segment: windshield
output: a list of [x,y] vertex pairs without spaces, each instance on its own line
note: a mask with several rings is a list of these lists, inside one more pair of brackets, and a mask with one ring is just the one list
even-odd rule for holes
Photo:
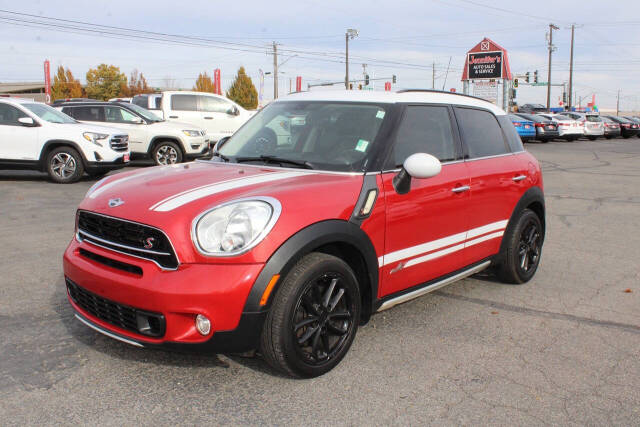
[[586,121],[593,122],[602,122],[602,120],[599,115],[586,115]]
[[575,120],[570,117],[558,114],[558,115],[553,116],[554,119],[559,120]]
[[159,122],[163,121],[162,119],[150,111],[146,109],[135,104],[127,104],[127,108],[128,108],[134,111],[140,115],[145,119],[152,122]]
[[33,103],[27,104],[21,104],[28,109],[36,115],[41,119],[53,123],[77,123],[77,121],[65,114],[47,105],[43,104]]
[[[282,101],[271,104],[258,113],[233,135],[220,150],[220,154],[227,157],[232,161],[251,161],[250,157],[260,162],[260,156],[275,157],[279,160],[289,160],[295,162],[305,162],[315,169],[338,171],[361,171],[365,168],[373,150],[375,141],[386,113],[387,105],[356,103],[313,101],[300,102]],[[283,166],[289,166],[293,163],[281,162]],[[271,161],[275,163],[281,163],[276,160]]]

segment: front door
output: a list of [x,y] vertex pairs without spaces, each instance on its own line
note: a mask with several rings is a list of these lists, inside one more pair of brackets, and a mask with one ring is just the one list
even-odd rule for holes
[[140,122],[142,118],[123,108],[118,106],[104,106],[106,124],[111,127],[120,129],[129,135],[129,147],[132,152],[144,153],[148,152],[149,136],[148,126],[144,122]]
[[383,192],[387,209],[386,218],[385,253],[381,263],[381,282],[379,297],[383,297],[423,283],[463,267],[464,261],[462,255],[467,227],[467,207],[469,196],[469,178],[465,163],[461,161],[461,150],[452,125],[450,108],[446,106],[428,106],[412,105],[407,107],[398,132],[389,163],[390,169],[401,166],[409,155],[420,152],[432,154],[443,163],[441,172],[437,176],[426,179],[412,179],[410,191],[402,196],[395,191],[392,181],[397,172],[383,173]]
[[234,104],[223,98],[210,95],[199,95],[199,109],[207,126],[207,133],[216,141],[224,137],[232,135],[241,125],[240,119],[233,113],[234,109]]
[[34,162],[38,160],[41,152],[41,148],[38,138],[39,127],[28,127],[18,121],[19,118],[25,118],[30,117],[20,109],[8,104],[0,103],[0,159],[15,161],[21,161]]

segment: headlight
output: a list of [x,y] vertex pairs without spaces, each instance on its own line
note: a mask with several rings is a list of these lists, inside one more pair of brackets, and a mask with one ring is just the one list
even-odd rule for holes
[[197,130],[183,130],[183,133],[188,136],[191,137],[197,137],[202,135],[202,132]]
[[109,135],[108,134],[104,134],[91,132],[85,132],[84,131],[83,136],[86,140],[95,144],[101,147],[102,147],[102,144],[98,142],[98,141],[106,139]]
[[269,232],[277,220],[281,211],[281,205],[277,200],[269,197],[260,197],[243,200],[237,200],[214,208],[202,214],[194,220],[192,231],[192,238],[197,249],[204,255],[225,256],[237,255],[247,251],[259,243]]

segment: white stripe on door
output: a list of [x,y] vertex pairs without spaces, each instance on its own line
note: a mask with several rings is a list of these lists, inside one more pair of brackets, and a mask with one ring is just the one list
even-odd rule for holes
[[[425,256],[408,261],[405,266],[413,265],[433,259],[482,242],[488,240],[498,237],[502,235],[509,220],[502,220],[439,239],[389,253],[382,257],[382,262],[379,261],[380,267],[405,259],[421,255]],[[450,245],[457,245],[437,252],[432,252]],[[486,236],[481,235],[499,230],[500,229],[499,233],[490,234]],[[483,236],[478,239],[468,240],[479,236]],[[455,244],[466,242],[459,245]]]

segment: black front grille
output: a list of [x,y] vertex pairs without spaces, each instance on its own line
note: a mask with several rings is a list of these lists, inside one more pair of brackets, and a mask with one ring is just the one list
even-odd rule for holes
[[148,336],[155,337],[162,337],[165,332],[165,319],[163,315],[159,313],[150,312],[117,303],[101,297],[82,288],[67,278],[66,283],[69,295],[75,304],[88,313],[97,318],[122,329]]
[[175,269],[178,265],[178,259],[168,238],[163,232],[156,228],[141,224],[85,211],[78,211],[78,236],[81,241],[86,241],[92,244],[140,258],[152,260],[162,267],[168,269]]
[[114,135],[110,140],[110,144],[111,148],[115,151],[121,152],[129,150],[128,149],[128,135]]
[[141,276],[143,275],[143,270],[138,266],[133,265],[125,263],[109,258],[105,257],[82,248],[79,248],[79,254],[84,257],[104,265],[130,273]]

